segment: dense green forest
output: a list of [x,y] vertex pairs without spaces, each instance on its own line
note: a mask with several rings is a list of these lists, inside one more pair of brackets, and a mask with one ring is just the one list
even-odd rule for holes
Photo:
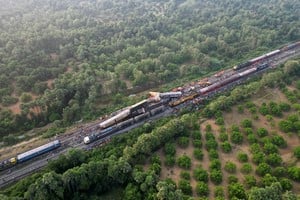
[[226,66],[230,66],[254,56],[300,38],[300,24],[299,16],[300,2],[296,0],[249,1],[245,0],[163,0],[128,0],[124,1],[114,0],[33,0],[23,1],[1,0],[0,16],[0,132],[1,138],[10,133],[26,130],[55,121],[59,124],[67,125],[79,119],[91,119],[110,110],[101,106],[110,98],[114,104],[128,104],[126,96],[131,92],[143,90],[186,77],[197,77]]

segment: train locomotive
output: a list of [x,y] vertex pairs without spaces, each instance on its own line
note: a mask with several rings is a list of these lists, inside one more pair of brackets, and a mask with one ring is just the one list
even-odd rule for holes
[[61,146],[61,142],[58,140],[54,140],[56,141],[53,141],[38,147],[30,150],[23,153],[19,154],[15,157],[10,158],[0,162],[0,170],[3,170],[11,167],[17,164],[22,163],[29,160],[34,158],[38,156],[51,151]]

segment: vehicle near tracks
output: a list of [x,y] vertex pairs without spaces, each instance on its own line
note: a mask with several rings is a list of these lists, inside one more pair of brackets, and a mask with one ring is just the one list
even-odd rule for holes
[[30,150],[23,153],[19,154],[15,157],[10,158],[0,162],[0,170],[3,170],[13,166],[17,164],[22,163],[29,160],[34,158],[38,156],[51,151],[61,146],[61,142],[58,140],[54,140],[56,141],[53,141],[38,147]]

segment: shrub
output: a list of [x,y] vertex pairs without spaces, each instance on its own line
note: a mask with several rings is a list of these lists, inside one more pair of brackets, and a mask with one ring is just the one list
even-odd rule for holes
[[177,160],[177,163],[179,167],[186,169],[189,169],[191,166],[191,160],[188,156],[184,155],[180,156]]
[[182,190],[183,193],[187,195],[191,195],[192,193],[192,188],[189,181],[185,180],[180,180],[178,184],[178,188]]
[[265,142],[263,149],[266,154],[278,153],[278,149],[276,145],[275,145],[270,142],[266,143]]
[[256,180],[254,176],[252,175],[246,175],[245,178],[244,183],[249,190],[251,187],[257,186],[256,185]]
[[233,183],[228,186],[229,198],[232,199],[247,199],[246,193],[244,187],[239,183]]
[[253,154],[253,158],[252,159],[255,164],[259,164],[265,161],[265,155],[261,152]]
[[278,177],[282,177],[286,176],[287,172],[287,169],[284,167],[280,167],[282,166],[278,167],[277,167],[273,169],[272,174],[273,176]]
[[299,146],[295,148],[294,148],[293,152],[294,156],[298,159],[300,159],[300,146]]
[[236,176],[230,175],[228,177],[228,184],[235,183],[239,182],[238,181],[238,178]]
[[221,148],[224,153],[228,153],[232,151],[232,149],[231,145],[228,141],[224,141],[226,142],[221,143]]
[[227,161],[229,162],[226,162],[224,167],[227,172],[231,173],[235,173],[236,171],[236,165],[234,163]]
[[200,131],[196,130],[198,131],[193,131],[191,137],[195,140],[201,140],[202,136]]
[[231,141],[235,144],[242,144],[243,140],[243,135],[238,131],[233,131],[231,134]]
[[198,139],[194,139],[192,142],[194,147],[197,148],[201,148],[202,146],[202,141]]
[[223,142],[228,141],[228,134],[226,133],[220,133],[219,138],[220,141]]
[[260,137],[264,137],[268,135],[268,131],[264,128],[258,128],[257,131],[257,135]]
[[176,147],[174,143],[166,143],[164,146],[164,153],[168,155],[175,155],[176,153]]
[[244,119],[241,123],[242,127],[247,128],[251,128],[252,126],[252,121],[249,119]]
[[280,183],[282,188],[284,191],[288,191],[292,190],[293,186],[292,182],[288,179],[287,178],[283,178],[279,180]]
[[249,134],[247,137],[247,139],[250,144],[254,144],[258,142],[258,141],[254,134]]
[[196,188],[196,193],[200,196],[207,196],[209,193],[209,189],[207,183],[205,183],[201,181],[202,182],[197,183]]
[[194,150],[193,154],[196,159],[199,160],[203,160],[203,157],[204,155],[201,149],[194,149]]
[[187,171],[181,171],[180,176],[181,178],[186,180],[190,180],[190,173]]
[[166,155],[165,160],[165,165],[171,167],[175,165],[175,156],[171,155]]
[[194,169],[193,173],[195,180],[199,181],[208,182],[208,174],[206,170],[205,170],[200,166],[201,167],[196,167],[198,168]]
[[216,150],[212,149],[210,151],[209,149],[209,154],[208,155],[210,160],[218,159],[219,157],[218,152]]
[[179,137],[177,141],[178,145],[183,148],[187,148],[189,144],[189,138],[187,137]]
[[238,160],[241,162],[247,162],[248,160],[248,155],[246,153],[240,152],[239,152],[237,156]]
[[251,164],[247,163],[244,163],[241,168],[241,172],[245,174],[248,174],[252,172],[252,168]]
[[219,160],[215,159],[216,160],[211,161],[210,166],[209,165],[210,170],[220,170],[221,168],[221,162]]
[[222,186],[217,186],[215,187],[214,196],[217,197],[224,197],[225,195],[224,194],[224,190]]
[[282,161],[282,159],[280,155],[276,153],[271,153],[273,154],[269,154],[266,158],[266,162],[270,165],[273,166],[277,166],[281,165]]
[[210,173],[210,180],[215,184],[219,184],[221,183],[223,179],[222,178],[222,172],[219,170],[212,170]]
[[263,176],[267,174],[270,174],[271,172],[271,168],[268,164],[263,162],[264,163],[260,163],[257,168],[256,171],[256,172],[259,176]]
[[218,144],[214,139],[211,139],[207,140],[207,141],[205,145],[206,149],[209,151],[211,149],[217,150],[216,149],[218,148]]

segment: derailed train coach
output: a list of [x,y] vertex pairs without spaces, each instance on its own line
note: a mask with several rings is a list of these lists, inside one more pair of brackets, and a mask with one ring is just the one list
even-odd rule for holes
[[58,140],[54,140],[56,141],[53,141],[38,147],[25,152],[17,155],[18,156],[14,157],[4,160],[0,162],[0,170],[3,170],[11,167],[19,163],[21,163],[27,161],[43,154],[51,151],[61,146],[61,142]]

